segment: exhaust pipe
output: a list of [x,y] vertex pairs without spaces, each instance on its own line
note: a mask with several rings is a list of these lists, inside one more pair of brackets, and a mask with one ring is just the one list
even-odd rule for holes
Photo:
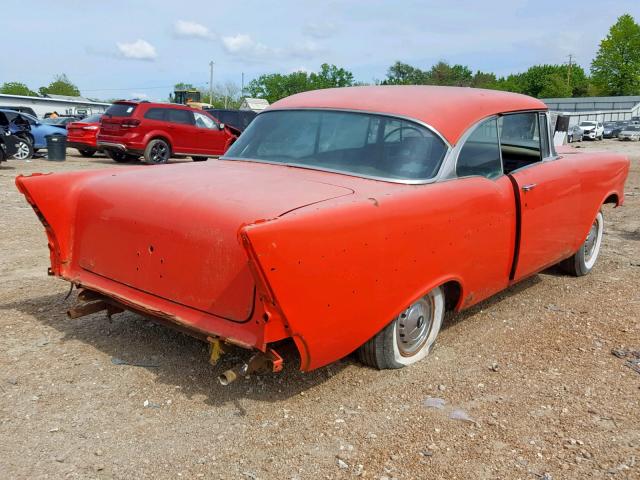
[[259,352],[252,356],[249,361],[226,371],[217,377],[221,385],[226,386],[234,382],[239,378],[246,376],[252,373],[280,372],[283,367],[283,358],[276,352],[270,348],[265,352]]
[[222,386],[226,386],[236,381],[239,377],[243,377],[247,375],[249,367],[248,363],[244,363],[238,367],[230,369],[219,375],[218,380]]

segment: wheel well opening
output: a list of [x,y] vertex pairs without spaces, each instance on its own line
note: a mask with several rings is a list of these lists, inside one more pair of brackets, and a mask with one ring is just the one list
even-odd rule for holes
[[619,200],[618,199],[618,195],[614,193],[608,196],[603,203],[606,204],[612,204],[617,205]]
[[443,290],[445,295],[445,307],[447,311],[453,311],[458,304],[460,299],[461,293],[461,287],[459,283],[455,281],[449,281],[442,285]]

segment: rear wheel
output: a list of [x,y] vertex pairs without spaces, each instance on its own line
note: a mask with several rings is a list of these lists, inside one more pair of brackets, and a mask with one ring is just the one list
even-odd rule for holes
[[16,152],[12,157],[19,160],[26,160],[32,158],[34,152],[32,143],[26,139],[22,137],[20,137],[16,144]]
[[590,229],[586,239],[574,255],[560,263],[561,268],[567,273],[574,276],[583,276],[590,272],[595,265],[601,245],[602,238],[604,230],[604,221],[602,213],[599,211]]
[[161,139],[155,139],[150,141],[145,150],[144,155],[144,159],[145,163],[152,164],[159,164],[166,163],[169,159],[171,155],[170,148],[167,142]]
[[391,322],[381,331],[359,348],[358,353],[360,361],[369,366],[380,369],[400,368],[417,362],[425,357],[429,352],[434,344],[443,320],[445,309],[444,293],[441,287],[436,287],[426,295],[415,302]]
[[110,158],[116,162],[120,163],[124,163],[129,161],[132,159],[123,152],[118,150],[105,150],[106,155]]
[[78,149],[79,153],[84,157],[91,157],[95,155],[96,151],[94,150],[92,150]]
[[199,162],[208,160],[208,157],[202,156],[193,156],[191,157],[194,162]]

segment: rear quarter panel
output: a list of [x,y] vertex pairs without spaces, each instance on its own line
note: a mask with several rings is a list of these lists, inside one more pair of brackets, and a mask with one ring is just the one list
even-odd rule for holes
[[[624,201],[624,187],[630,167],[629,159],[623,155],[605,152],[579,153],[563,154],[573,165],[577,175],[580,180],[581,198],[579,213],[578,231],[582,240],[586,237],[598,211],[605,202],[614,203],[618,206],[622,205]],[[615,202],[611,199],[615,198]]]
[[410,304],[433,288],[448,281],[460,283],[462,291],[457,307],[468,306],[506,287],[513,254],[515,231],[515,207],[512,187],[506,176],[494,181],[478,177],[420,186],[399,186],[370,197],[360,196],[337,200],[298,210],[275,220],[245,227],[240,234],[246,236],[301,354],[301,370],[310,370],[330,363],[352,352],[379,331]]

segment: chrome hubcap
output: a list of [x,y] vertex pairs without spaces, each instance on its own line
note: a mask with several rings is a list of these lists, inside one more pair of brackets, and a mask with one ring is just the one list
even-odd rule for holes
[[421,299],[412,305],[397,318],[396,339],[400,354],[404,356],[411,356],[421,349],[431,333],[433,323],[434,305],[432,298],[429,296]]
[[588,262],[590,261],[594,253],[598,237],[599,225],[599,221],[597,218],[592,225],[586,240],[584,244],[584,253],[585,261]]
[[18,146],[16,154],[15,153],[14,158],[21,160],[25,159],[28,157],[29,153],[29,149],[28,145],[24,142],[20,142]]

